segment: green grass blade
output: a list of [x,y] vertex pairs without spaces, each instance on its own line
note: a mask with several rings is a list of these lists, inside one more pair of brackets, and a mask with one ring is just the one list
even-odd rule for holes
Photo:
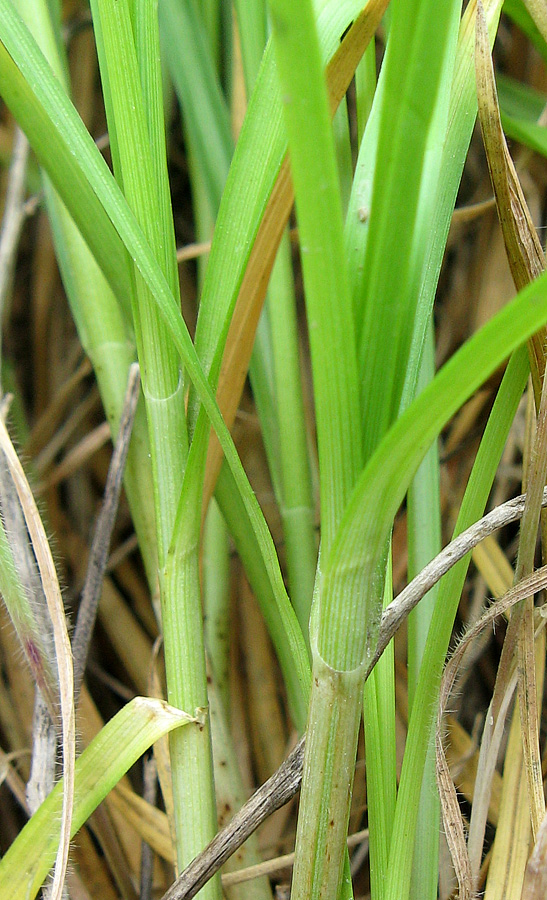
[[[547,278],[543,276],[522,292],[493,319],[471,338],[449,361],[392,427],[363,471],[349,503],[330,555],[323,563],[324,592],[329,595],[329,604],[342,604],[347,596],[366,598],[377,596],[379,578],[377,570],[393,519],[413,476],[427,449],[454,413],[507,357],[515,349],[543,324],[547,316]],[[341,628],[339,639],[345,651],[345,659],[354,667],[362,663],[375,645],[377,618],[364,602],[352,612],[352,631]]]
[[267,12],[265,0],[236,0],[235,5],[237,26],[240,38],[242,58],[247,95],[249,98],[259,69],[267,39]]
[[[407,505],[408,529],[408,581],[413,578],[441,551],[440,481],[438,447],[436,441],[426,455],[417,472],[409,489]],[[408,674],[409,708],[411,708],[428,631],[438,591],[436,586],[426,595],[408,617]],[[434,345],[433,324],[431,323],[423,355],[418,384],[419,391],[429,384],[434,376]]]
[[[409,582],[441,549],[440,479],[438,449],[435,442],[427,453],[412,482],[407,500],[408,550],[408,576]],[[424,772],[416,836],[410,896],[412,900],[436,900],[438,881],[440,806],[436,787],[434,746],[432,742]],[[430,623],[438,594],[437,585],[421,601],[408,617],[408,682],[409,712],[411,709]],[[431,381],[434,375],[434,344],[433,323],[431,323],[426,339],[418,383],[418,391]]]
[[[361,398],[364,427],[365,460],[398,413],[405,380],[409,377],[408,360],[419,300],[419,283],[426,244],[422,239],[429,225],[429,216],[439,174],[438,160],[445,137],[447,112],[460,8],[460,2],[444,3],[441,8],[435,3],[401,2],[394,7],[382,78],[381,107],[366,246],[366,255],[356,270],[355,303],[362,309],[363,325],[359,335],[359,367],[361,375]],[[360,227],[359,216],[352,213],[354,227]],[[415,382],[418,360],[413,360]],[[429,59],[427,68],[422,64],[425,57]]]
[[8,0],[2,0],[1,21],[1,36],[2,95],[8,104],[14,109],[40,162],[45,164],[56,186],[64,180],[71,185],[72,194],[83,216],[83,209],[87,214],[87,238],[92,250],[101,260],[101,266],[119,297],[127,296],[131,290],[130,274],[122,241],[90,184],[81,165],[80,147],[70,147],[71,125],[68,136],[64,127],[66,114],[72,120],[77,119],[81,137],[87,144],[84,155],[92,154],[104,180],[111,179],[111,174],[89,135],[85,130],[59,84],[52,76],[50,68]]
[[59,31],[56,31],[54,24],[55,20],[47,3],[38,3],[33,0],[18,0],[16,6],[19,14],[33,35],[49,63],[62,83],[64,88],[68,93],[69,79],[67,62],[64,48],[59,38],[60,29],[60,23],[57,19]]
[[[442,159],[448,161],[448,154],[455,156],[450,162],[447,184],[439,187],[432,231],[433,236],[424,261],[426,275],[422,291],[431,292],[434,287],[440,266],[441,248],[445,244],[439,239],[444,227],[448,228],[452,206],[465,152],[455,138],[466,129],[470,132],[469,113],[477,106],[473,96],[474,85],[472,65],[472,17],[470,13],[463,21],[458,52],[458,64],[452,92],[449,135]],[[341,649],[348,663],[358,665],[366,652],[367,621],[372,627],[377,618],[382,592],[382,566],[377,573],[372,571],[373,561],[380,559],[390,526],[387,518],[385,524],[377,529],[377,536],[374,540],[374,551],[367,563],[371,581],[363,591],[358,587],[360,576],[352,558],[354,553],[351,547],[351,528],[342,528],[337,536],[330,560],[323,560],[326,594],[330,596],[330,579],[340,584],[329,599],[324,599],[325,608],[337,608],[344,598],[358,596],[375,598],[376,609],[365,612],[363,605],[360,609],[355,630],[349,633],[340,628],[339,637]],[[494,2],[489,9],[490,22],[495,23],[498,7]],[[497,325],[506,333],[511,330],[500,318]],[[380,458],[376,455],[374,469],[381,469]],[[473,353],[471,342],[462,352]],[[486,330],[478,340],[489,340]],[[339,563],[343,565],[336,576],[334,569]],[[517,345],[507,345],[507,354]],[[351,518],[348,508],[346,515],[348,526]],[[468,365],[476,366],[471,355]],[[400,419],[393,428],[398,431]],[[391,453],[391,442],[385,448]],[[414,403],[421,404],[424,399],[420,399]],[[370,508],[376,508],[374,500]],[[456,383],[451,386],[456,391]],[[341,549],[346,539],[345,549]],[[369,638],[374,641],[373,633]],[[442,374],[441,381],[446,377]],[[367,588],[373,588],[372,593]]]
[[[110,791],[130,768],[154,742],[170,731],[183,725],[198,728],[196,720],[180,710],[174,709],[162,701],[141,697],[137,697],[125,706],[114,718],[109,721],[75,762],[75,789],[71,836],[75,834]],[[62,801],[63,783],[61,779],[20,833],[0,862],[0,896],[17,900],[31,900],[37,893],[55,860],[58,838],[58,826]]]
[[[429,631],[409,724],[407,742],[401,775],[393,834],[391,861],[385,895],[386,900],[400,900],[407,897],[410,887],[414,840],[408,837],[415,834],[423,773],[431,737],[435,706],[438,699],[438,688],[457,608],[469,562],[468,558],[458,563],[445,577],[440,585],[438,599]],[[483,514],[503,448],[529,373],[527,351],[523,345],[514,354],[508,365],[486,428],[461,507],[455,532],[459,533]]]
[[[287,148],[280,95],[271,42],[266,49],[231,165],[216,222],[216,236],[212,246],[201,298],[195,340],[196,348],[204,370],[216,384],[229,323],[259,226]],[[318,22],[324,65],[339,47],[340,37],[360,10],[359,0],[332,0],[324,6]],[[190,423],[193,428],[197,414],[197,403],[190,404]]]
[[314,521],[315,515],[299,367],[291,260],[282,242],[272,274],[264,312],[258,325],[249,372],[253,395],[259,417],[271,479],[283,526],[289,595],[306,642],[309,638],[309,620],[317,562],[317,540]]
[[194,154],[198,159],[204,182],[205,191],[213,210],[218,208],[226,180],[233,147],[229,114],[216,74],[206,33],[197,11],[196,4],[187,0],[160,0],[159,9],[162,45],[170,75],[184,112],[185,126],[189,134]]
[[[438,181],[435,197],[430,206],[430,214],[426,221],[426,251],[423,256],[421,272],[417,271],[420,298],[418,303],[421,331],[414,329],[409,358],[410,365],[416,373],[415,360],[419,357],[434,299],[451,221],[465,161],[475,122],[477,109],[474,67],[474,37],[475,3],[469,3],[462,17],[452,84],[446,134],[437,168],[443,175]],[[501,0],[487,0],[483,5],[487,18],[492,43],[496,30],[501,8]],[[413,392],[406,391],[405,402],[409,402]],[[411,387],[407,382],[406,388]]]
[[502,123],[505,134],[510,138],[526,146],[545,157],[547,154],[547,139],[545,133],[545,127],[537,124],[528,122],[524,119],[511,117],[502,113],[501,118]]
[[280,451],[280,435],[278,419],[278,407],[274,377],[274,355],[272,345],[271,330],[266,311],[269,307],[269,300],[272,293],[272,281],[279,258],[279,253],[272,274],[264,308],[257,326],[249,368],[249,375],[253,396],[260,422],[262,438],[267,458],[270,475],[277,503],[281,506],[282,496],[282,481]]
[[[417,370],[429,317],[432,307],[450,224],[476,114],[474,63],[474,4],[469,4],[462,19],[453,78],[448,68],[442,77],[452,79],[451,93],[445,135],[440,147],[433,142],[429,148],[420,199],[421,213],[416,223],[418,237],[416,241],[412,291],[419,294],[402,395],[403,409],[412,398]],[[359,274],[364,248],[367,242],[371,208],[371,200],[380,115],[383,98],[386,71],[383,67],[365,137],[361,145],[354,184],[353,196],[346,225],[346,243],[351,272]],[[501,6],[500,0],[491,0],[484,5],[492,37],[496,28]],[[358,293],[354,287],[357,323],[361,320],[362,311],[357,302]],[[437,112],[439,128],[443,114],[442,105]],[[442,177],[433,191],[437,172],[442,172]],[[432,128],[433,137],[438,129]],[[440,148],[440,157],[435,159]]]
[[547,97],[529,86],[522,84],[507,76],[499,75],[497,81],[499,99],[503,129],[509,137],[529,147],[542,155],[547,157],[547,140],[545,127],[538,124],[538,120],[542,113],[547,102]]
[[[388,44],[374,107],[361,147],[350,209],[346,224],[346,241],[352,266],[354,302],[359,338],[359,359],[365,459],[414,393],[427,318],[430,313],[432,295],[424,300],[419,289],[428,245],[430,221],[441,169],[439,164],[445,138],[460,9],[460,3],[444,4],[441,16],[436,5],[402,3],[393,7]],[[369,817],[377,833],[371,841],[371,868],[374,872],[373,896],[381,896],[388,862],[394,804],[393,795],[387,788],[383,791],[374,789],[369,799]],[[378,729],[376,719],[366,708],[378,706],[377,697],[388,693],[390,670],[379,671],[365,691],[365,739],[373,764],[382,774],[384,762],[390,758],[389,731]],[[371,620],[377,614],[381,596],[380,591],[368,597]],[[396,776],[385,764],[392,781]],[[431,64],[422,66],[426,56]],[[351,602],[348,596],[346,616]]]
[[[395,732],[395,684],[394,649],[392,640],[365,684],[364,697],[365,749],[366,753],[368,821],[370,848],[371,898],[381,897],[388,867],[391,836],[396,803],[397,783],[396,737]],[[393,598],[392,572],[392,559],[390,550],[388,561],[383,607],[387,606]]]
[[510,117],[522,119],[531,123],[536,123],[544,109],[547,99],[545,94],[502,73],[496,75],[496,83],[500,105],[503,113]]
[[376,68],[376,49],[375,42],[373,40],[365,52],[362,60],[356,70],[356,77],[355,81],[356,89],[356,99],[358,140],[359,146],[361,144],[364,132],[370,113],[377,83]]
[[159,250],[162,254],[161,267],[175,297],[179,296],[178,270],[176,256],[176,247],[170,189],[167,166],[167,146],[165,136],[165,124],[163,100],[162,74],[160,62],[160,38],[156,6],[144,0],[136,0],[134,15],[135,27],[135,45],[142,89],[144,109],[148,125],[148,133],[150,141],[152,182],[156,191],[159,216],[158,224]]
[[267,308],[274,361],[275,396],[279,431],[281,478],[280,506],[287,556],[287,568],[291,599],[303,632],[308,641],[309,619],[317,559],[317,542],[314,525],[315,515],[300,372],[296,306],[291,265],[291,254],[288,235],[284,236],[273,272]]
[[[283,94],[299,229],[312,360],[321,484],[322,552],[327,553],[360,466],[360,445],[355,433],[355,424],[359,419],[355,346],[349,287],[344,257],[341,202],[332,131],[322,64],[311,4],[302,3],[296,8],[293,4],[275,0],[270,5],[278,71]],[[320,638],[319,652],[326,657]]]
[[[288,231],[284,232],[272,271],[264,308],[257,330],[249,371],[275,494],[281,515],[286,553],[289,594],[304,636],[308,642],[310,612],[317,559],[317,544],[314,526],[314,510],[300,373],[292,254]],[[264,0],[236,3],[247,96],[251,94],[258,73],[266,42],[266,5]]]
[[333,128],[340,187],[340,193],[343,213],[345,217],[349,204],[353,180],[353,163],[350,136],[350,127],[348,117],[348,106],[344,97],[334,115]]
[[[134,337],[121,307],[62,202],[54,190],[48,178],[43,176],[43,187],[58,260],[65,288],[82,345],[93,364],[104,407],[114,436],[117,432],[126,389],[128,370],[135,358]],[[124,482],[150,585],[155,589],[157,574],[157,559],[152,484],[146,421],[141,403],[134,424],[131,444],[125,471]],[[66,63],[62,52],[60,35],[54,35],[46,4],[37,0],[25,0],[19,4],[19,9],[62,85],[67,90]],[[129,298],[122,306],[129,312]]]
[[[315,22],[311,3],[302,2],[296,6],[284,0],[271,0],[270,6],[278,72],[283,98],[299,230],[311,351],[319,459],[322,533],[321,552],[327,554],[361,463],[361,450],[358,436],[359,404],[352,306],[344,254],[341,198],[328,100]],[[317,631],[310,629],[313,661],[313,678],[292,891],[297,897],[339,896],[345,855],[345,837],[349,815],[348,788],[351,784],[362,699],[355,673],[334,672],[331,667],[330,624],[320,606],[321,594],[317,592],[315,617]]]
[[[159,563],[159,578],[166,665],[167,697],[178,708],[208,707],[198,552],[199,516],[196,536],[175,555],[169,552],[183,483],[187,446],[185,403],[179,356],[168,327],[152,301],[152,290],[137,270],[132,305],[148,420],[154,477]],[[143,33],[137,48],[129,4],[123,0],[114,5],[98,0],[92,4],[94,19],[101,18],[101,34],[104,45],[103,64],[107,66],[112,112],[115,121],[120,171],[116,174],[171,288],[177,287],[174,235],[167,180],[162,104],[158,71],[155,84],[141,83],[142,72],[153,72],[159,49],[159,33],[150,23],[142,22]],[[180,870],[211,840],[216,831],[216,809],[209,719],[202,729],[175,733],[169,738],[174,800],[177,861]],[[220,881],[213,879],[205,891],[210,898],[220,896]],[[143,58],[136,59],[138,48]]]
[[[175,286],[175,250],[172,220],[168,224],[165,208],[167,177],[164,154],[162,170],[157,149],[163,136],[163,116],[158,117],[151,111],[147,122],[129,8],[125,0],[114,5],[98,0],[92,7],[95,19],[101,21],[100,33],[104,44],[103,63],[107,68],[120,169],[117,175],[123,185],[124,193],[150,243],[151,248],[171,287]],[[136,291],[132,291],[134,322],[150,431],[156,500],[159,558],[161,567],[170,542],[185,461],[186,439],[184,401],[178,355],[168,330],[150,301],[150,287],[137,274]],[[152,124],[161,128],[160,135],[151,133]],[[150,148],[156,148],[156,166]],[[165,199],[160,209],[159,197]]]
[[208,657],[221,704],[229,721],[230,715],[230,651],[231,635],[230,631],[231,607],[229,537],[226,525],[217,503],[213,498],[209,507],[204,527],[202,567],[203,575],[203,594],[205,641]]

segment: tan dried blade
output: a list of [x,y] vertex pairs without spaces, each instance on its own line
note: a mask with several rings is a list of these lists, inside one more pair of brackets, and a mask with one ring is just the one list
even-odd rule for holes
[[[530,848],[531,829],[528,792],[524,770],[520,719],[517,708],[513,716],[505,758],[499,821],[489,868],[485,894],[485,900],[507,900],[507,898],[520,897]],[[536,668],[538,685],[542,684],[545,667],[545,634],[543,630],[536,641]]]
[[[508,150],[501,122],[486,23],[481,0],[477,4],[476,53],[476,74],[479,117],[485,149],[509,263],[516,288],[520,290],[540,275],[545,270],[545,258],[513,163]],[[544,328],[531,339],[529,347],[534,388],[538,406],[542,378],[545,368],[545,345],[547,330]]]
[[124,818],[154,851],[169,863],[175,865],[175,855],[167,815],[163,812],[150,804],[126,785],[118,784],[109,796],[110,804],[122,814]]
[[524,775],[520,719],[516,708],[512,719],[505,756],[499,819],[488,871],[484,900],[506,900],[513,897],[519,897],[529,851],[531,830],[527,787]]
[[543,900],[547,895],[547,816],[545,816],[539,829],[537,839],[531,856],[527,864],[522,893],[521,900]]
[[442,740],[443,730],[442,719],[460,666],[465,653],[472,642],[486,626],[491,625],[494,620],[523,599],[547,586],[547,567],[543,567],[517,584],[502,598],[491,606],[476,624],[469,630],[452,655],[445,668],[441,685],[438,718],[436,734],[436,759],[437,777],[446,836],[458,880],[460,900],[470,900],[474,895],[474,887],[472,871],[465,836],[465,828],[456,793],[446,758]]
[[513,570],[505,554],[494,537],[490,536],[477,545],[473,553],[473,561],[485,581],[489,591],[495,597],[501,597],[511,586],[513,582]]
[[[479,0],[477,7],[476,46],[476,71],[479,114],[486,152],[509,263],[515,284],[519,290],[544,272],[545,260],[502,130],[486,23],[482,6]],[[525,764],[530,798],[532,830],[536,834],[545,812],[539,741],[534,655],[533,612],[533,598],[528,598],[518,614],[521,619],[518,647],[519,663],[519,694]],[[529,342],[529,353],[536,405],[539,410],[538,429],[535,447],[532,457],[535,464],[528,487],[528,499],[531,503],[525,515],[518,565],[517,579],[532,569],[535,543],[534,537],[539,519],[539,496],[545,481],[546,399],[543,378],[545,371],[545,328]]]

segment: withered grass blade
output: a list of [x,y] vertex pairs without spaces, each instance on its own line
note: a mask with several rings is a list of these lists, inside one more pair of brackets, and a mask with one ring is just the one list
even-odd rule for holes
[[[472,641],[481,633],[484,628],[517,603],[547,585],[547,567],[544,567],[523,580],[506,593],[504,597],[492,605],[481,618],[467,633],[447,663],[442,679],[436,738],[436,768],[446,835],[458,879],[460,900],[474,897],[475,879],[472,869],[465,837],[465,827],[456,792],[443,746],[443,716],[463,658]],[[513,691],[515,677],[513,672]]]
[[[479,115],[489,167],[510,268],[518,290],[538,277],[545,269],[545,260],[514,165],[509,154],[502,129],[486,25],[480,1],[477,6],[476,69]],[[518,629],[519,683],[519,695],[525,765],[531,801],[532,830],[535,835],[545,812],[539,741],[533,637],[533,598],[527,598],[513,618],[510,629]],[[539,500],[547,472],[545,397],[543,378],[545,371],[545,327],[529,341],[529,354],[538,418],[538,429],[533,452],[526,507],[524,515],[515,577],[517,581],[532,571],[540,511]]]

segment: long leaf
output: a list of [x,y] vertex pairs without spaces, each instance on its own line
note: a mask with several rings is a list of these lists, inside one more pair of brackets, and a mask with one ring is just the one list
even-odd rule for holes
[[[147,749],[158,739],[173,729],[189,723],[197,724],[197,719],[171,707],[162,701],[138,697],[124,707],[101,731],[77,760],[75,770],[75,787],[71,834],[73,836],[114,786]],[[0,896],[16,900],[31,900],[36,894],[47,875],[55,857],[63,789],[62,779],[20,833],[0,862]]]
[[[124,244],[152,293],[213,426],[216,431],[242,497],[251,528],[255,531],[258,546],[278,603],[283,607],[281,612],[298,677],[306,693],[309,675],[306,646],[287,598],[272,539],[259,506],[246,477],[234,446],[199,362],[192,342],[173,296],[141,230],[111,174],[69,100],[59,88],[41,54],[8,0],[0,0],[0,76],[3,96],[26,131],[40,159],[92,249],[110,275],[119,290],[128,285],[111,259],[105,234],[112,234],[125,263]],[[107,248],[107,258],[103,259],[103,249]]]

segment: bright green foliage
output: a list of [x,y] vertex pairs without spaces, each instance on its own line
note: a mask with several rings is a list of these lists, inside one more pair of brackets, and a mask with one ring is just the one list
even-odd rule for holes
[[542,155],[547,157],[547,141],[544,125],[540,125],[538,121],[544,110],[547,100],[546,96],[526,85],[522,84],[506,76],[498,75],[497,84],[503,129],[507,136],[529,147]]
[[[385,25],[389,38],[376,90],[374,47],[368,50],[356,80],[360,145],[345,225],[343,219],[350,147],[344,107],[338,112],[336,148],[323,72],[361,8],[360,1],[270,0],[273,41],[265,47],[267,12],[263,2],[236,3],[249,107],[234,152],[225,82],[218,61],[218,26],[214,4],[161,0],[160,25],[166,63],[183,111],[197,220],[217,219],[193,343],[180,313],[173,224],[167,176],[158,28],[152,3],[93,0],[92,9],[112,151],[114,178],[70,102],[56,16],[36,0],[19,5],[28,23],[35,17],[38,35],[57,75],[53,73],[9,0],[0,0],[0,81],[2,96],[26,132],[47,177],[46,192],[60,263],[82,341],[96,370],[110,424],[116,428],[127,367],[138,352],[145,401],[126,481],[151,584],[160,583],[169,701],[184,710],[207,705],[199,567],[203,485],[210,428],[216,430],[225,458],[216,493],[276,647],[294,722],[301,732],[308,716],[309,729],[293,891],[298,898],[335,898],[342,882],[345,838],[366,664],[375,647],[381,607],[392,597],[386,562],[393,520],[425,456],[452,415],[513,351],[458,519],[458,531],[482,513],[526,374],[525,352],[518,347],[547,320],[547,283],[544,276],[477,333],[434,378],[432,335],[422,359],[447,234],[475,117],[472,2],[460,22],[461,4],[393,0]],[[288,241],[282,247],[255,350],[252,377],[276,492],[284,520],[293,608],[287,595],[274,544],[214,398],[228,333],[252,248],[288,147],[291,159],[311,354],[318,452],[321,535],[311,633],[313,671],[311,697],[306,625],[315,564],[312,494],[298,366],[296,315]],[[400,787],[396,796],[393,660],[387,652],[364,691],[368,763],[377,780],[368,789],[373,899],[432,898],[436,892],[436,812],[425,823],[428,851],[415,857],[415,840],[427,752],[440,675],[466,568],[462,561],[413,619],[409,649],[412,713]],[[78,761],[75,829],[148,744],[179,722],[166,708],[136,700],[113,720]],[[183,730],[170,737],[180,866],[201,849],[216,827],[207,725]],[[38,889],[54,856],[58,787],[0,864],[0,884],[22,897],[24,876]],[[439,546],[437,473],[432,460],[412,484],[410,521],[425,507],[436,506],[426,530],[415,524],[411,549],[416,568]],[[515,136],[545,153],[545,143],[535,123],[539,99],[500,80],[507,125]],[[9,564],[3,587],[22,629],[36,627]],[[485,3],[493,38],[501,3]],[[9,561],[4,532],[0,531],[0,554]],[[213,653],[225,672],[227,649]],[[222,530],[210,544],[227,548]],[[414,400],[421,366],[424,390]],[[523,7],[506,3],[516,20]],[[412,876],[413,859],[425,871]]]

